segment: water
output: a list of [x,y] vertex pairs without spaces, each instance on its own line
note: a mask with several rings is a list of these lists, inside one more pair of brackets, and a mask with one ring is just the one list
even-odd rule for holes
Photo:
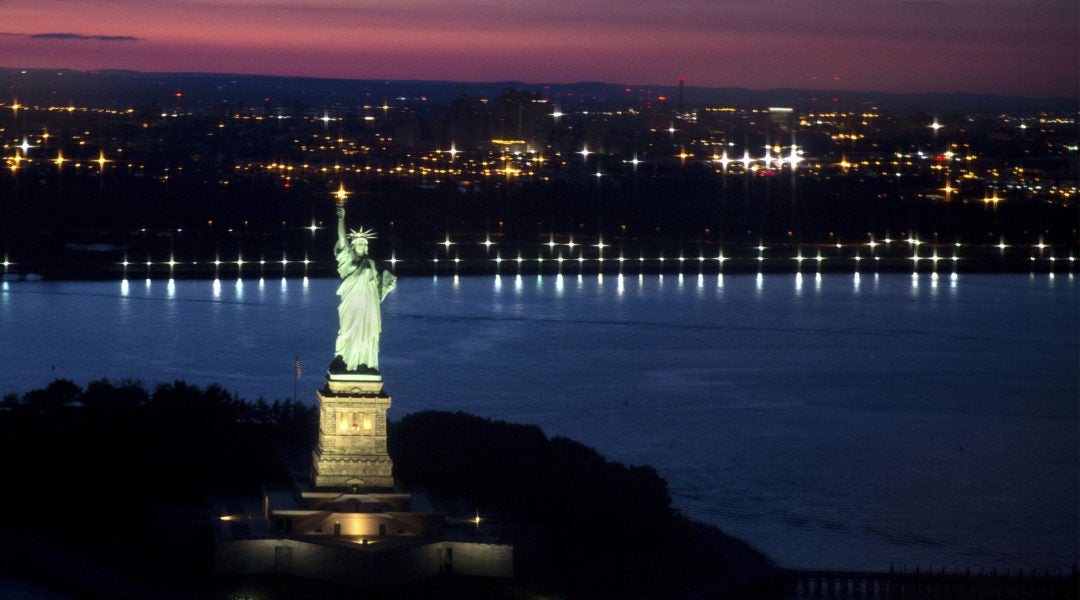
[[[381,368],[394,403],[390,417],[425,409],[459,410],[543,427],[548,434],[580,439],[616,461],[654,465],[669,482],[676,507],[750,542],[784,567],[873,569],[898,567],[1070,570],[1080,554],[1080,333],[1077,280],[1071,275],[695,275],[405,278],[385,302]],[[296,397],[312,402],[331,351],[336,329],[335,279],[257,281],[4,282],[0,290],[0,392],[32,390],[62,376],[83,384],[98,378],[218,383],[246,398],[286,399],[294,394],[296,357],[304,366]]]

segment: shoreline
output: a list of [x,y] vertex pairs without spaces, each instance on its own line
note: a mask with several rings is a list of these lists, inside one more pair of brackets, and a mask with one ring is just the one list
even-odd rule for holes
[[[719,266],[715,261],[686,260],[682,261],[670,260],[666,265],[642,265],[627,260],[623,266],[613,260],[611,266],[580,265],[575,261],[566,261],[563,267],[551,260],[551,266],[532,264],[509,264],[500,267],[447,265],[401,266],[383,267],[400,277],[482,276],[595,276],[680,275],[684,276],[753,275],[864,275],[887,274],[929,275],[996,274],[1072,275],[1080,272],[1080,264],[1071,258],[1054,261],[1010,261],[1006,263],[968,260],[958,264],[942,259],[937,264],[929,258],[922,258],[916,266],[908,259],[868,262],[857,265],[829,263],[798,265],[767,265],[752,263]],[[40,265],[10,265],[0,272],[0,281],[77,281],[170,280],[262,279],[269,278],[338,278],[332,266],[301,266],[283,269],[278,265],[237,269],[235,265],[221,268],[197,266],[99,269],[57,268]]]

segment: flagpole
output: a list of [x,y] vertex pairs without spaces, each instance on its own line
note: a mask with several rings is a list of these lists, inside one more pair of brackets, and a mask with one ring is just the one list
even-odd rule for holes
[[295,359],[295,367],[294,390],[293,399],[294,405],[297,401],[297,394],[298,382],[300,378],[301,374],[301,368],[300,363],[298,355]]

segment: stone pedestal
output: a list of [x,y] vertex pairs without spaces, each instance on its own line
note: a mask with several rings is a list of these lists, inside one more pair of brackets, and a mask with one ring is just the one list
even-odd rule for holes
[[346,491],[370,491],[389,490],[393,488],[392,463],[387,451],[387,412],[392,399],[384,393],[381,375],[327,373],[327,386],[317,391],[320,411],[318,443],[313,452],[313,464],[312,481],[316,489],[332,489]]

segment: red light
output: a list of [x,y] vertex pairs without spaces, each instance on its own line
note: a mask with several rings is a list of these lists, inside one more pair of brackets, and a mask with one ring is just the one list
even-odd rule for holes
[[178,92],[174,95],[178,98],[182,96],[182,93],[180,92]]
[[944,156],[936,156],[934,159],[935,162],[943,162],[947,160]]
[[632,89],[630,88],[625,88],[625,92],[627,93],[631,93],[632,91]]
[[658,100],[662,102],[662,101],[666,101],[667,97],[662,95],[660,96],[658,96]]

